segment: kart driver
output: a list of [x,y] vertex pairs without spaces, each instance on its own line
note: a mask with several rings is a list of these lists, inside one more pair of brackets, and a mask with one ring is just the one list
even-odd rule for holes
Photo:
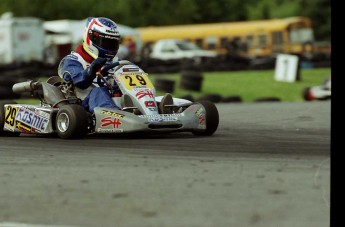
[[[76,96],[82,100],[82,106],[87,110],[94,114],[94,107],[102,107],[116,109],[122,109],[116,105],[112,99],[112,95],[107,87],[101,87],[97,86],[96,73],[103,68],[102,67],[118,61],[120,60],[117,55],[120,43],[120,35],[117,24],[113,21],[105,17],[93,18],[91,17],[87,19],[85,31],[83,37],[83,42],[77,48],[61,60],[58,70],[58,75],[68,83],[73,83]],[[161,113],[169,113],[169,109],[164,106],[174,104],[171,94],[167,93],[161,100],[159,107]],[[120,93],[119,86],[112,80],[113,90],[114,93]],[[133,106],[132,100],[128,101],[124,96],[124,106]],[[113,69],[110,69],[107,73],[111,75]],[[102,75],[106,78],[108,76]]]
[[[95,18],[91,17],[87,19],[85,31],[83,37],[83,42],[73,51],[68,55],[62,59],[59,65],[58,72],[59,76],[63,78],[66,82],[70,82],[74,83],[76,96],[82,100],[82,106],[87,110],[93,113],[95,107],[103,107],[116,109],[120,109],[113,101],[110,93],[107,87],[100,87],[95,85],[96,83],[96,73],[104,66],[120,60],[117,56],[120,40],[120,34],[116,23],[110,19],[101,17]],[[114,83],[114,91],[120,91],[116,83]]]

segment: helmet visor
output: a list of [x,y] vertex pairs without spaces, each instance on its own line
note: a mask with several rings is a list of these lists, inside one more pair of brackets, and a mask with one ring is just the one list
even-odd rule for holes
[[90,29],[88,35],[91,41],[96,45],[104,49],[111,51],[117,51],[119,48],[119,36],[110,35],[106,34],[103,34],[97,31],[91,30]]

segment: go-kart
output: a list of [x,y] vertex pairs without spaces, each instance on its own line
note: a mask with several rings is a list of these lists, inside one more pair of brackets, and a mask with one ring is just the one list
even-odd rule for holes
[[323,84],[316,86],[308,87],[304,88],[302,94],[303,98],[305,101],[322,100],[327,100],[331,99],[331,77],[330,75],[323,83]]
[[37,134],[56,134],[62,139],[82,138],[90,134],[105,133],[110,134],[142,132],[146,133],[181,132],[190,132],[197,136],[211,136],[217,130],[219,122],[219,116],[217,108],[212,102],[206,101],[195,102],[170,96],[170,103],[163,101],[166,97],[156,95],[156,91],[147,74],[142,69],[128,61],[122,60],[106,66],[97,74],[97,86],[105,86],[112,92],[112,82],[116,81],[121,94],[111,98],[122,110],[100,107],[96,107],[93,114],[86,110],[81,104],[81,99],[76,96],[75,87],[58,76],[52,76],[45,82],[31,80],[14,84],[12,90],[16,93],[25,93],[30,92],[32,96],[41,100],[39,105],[19,104],[13,101],[0,101],[0,136],[17,136],[22,133]]

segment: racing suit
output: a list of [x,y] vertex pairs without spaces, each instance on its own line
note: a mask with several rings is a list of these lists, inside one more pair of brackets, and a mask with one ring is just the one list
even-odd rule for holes
[[[112,99],[112,95],[109,91],[107,87],[99,87],[95,78],[95,75],[89,75],[90,67],[95,60],[83,49],[82,45],[79,45],[74,53],[74,50],[68,55],[62,59],[59,65],[58,74],[62,78],[67,82],[72,82],[75,86],[75,92],[76,96],[82,100],[82,106],[87,110],[93,113],[95,107],[103,107],[117,109],[121,109],[117,106],[116,106]],[[119,60],[117,56],[112,61],[108,61],[104,64],[106,65]],[[119,89],[116,82],[112,81],[114,85],[114,90],[118,91]],[[107,72],[110,74],[112,69]]]

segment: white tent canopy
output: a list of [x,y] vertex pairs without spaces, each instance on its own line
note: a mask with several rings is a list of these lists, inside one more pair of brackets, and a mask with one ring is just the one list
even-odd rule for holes
[[[67,20],[63,20],[45,21],[43,24],[44,29],[49,32],[55,33],[56,35],[55,39],[54,41],[58,43],[61,42],[67,42],[66,38],[66,34],[68,36],[73,45],[76,45],[80,43],[82,39],[82,36],[84,32],[86,21],[86,19],[80,20],[71,20],[65,19]],[[135,39],[136,45],[138,50],[140,50],[142,45],[139,32],[135,29],[124,25],[117,24],[121,36],[131,36],[135,37]],[[61,36],[61,35],[65,35],[65,36]]]

